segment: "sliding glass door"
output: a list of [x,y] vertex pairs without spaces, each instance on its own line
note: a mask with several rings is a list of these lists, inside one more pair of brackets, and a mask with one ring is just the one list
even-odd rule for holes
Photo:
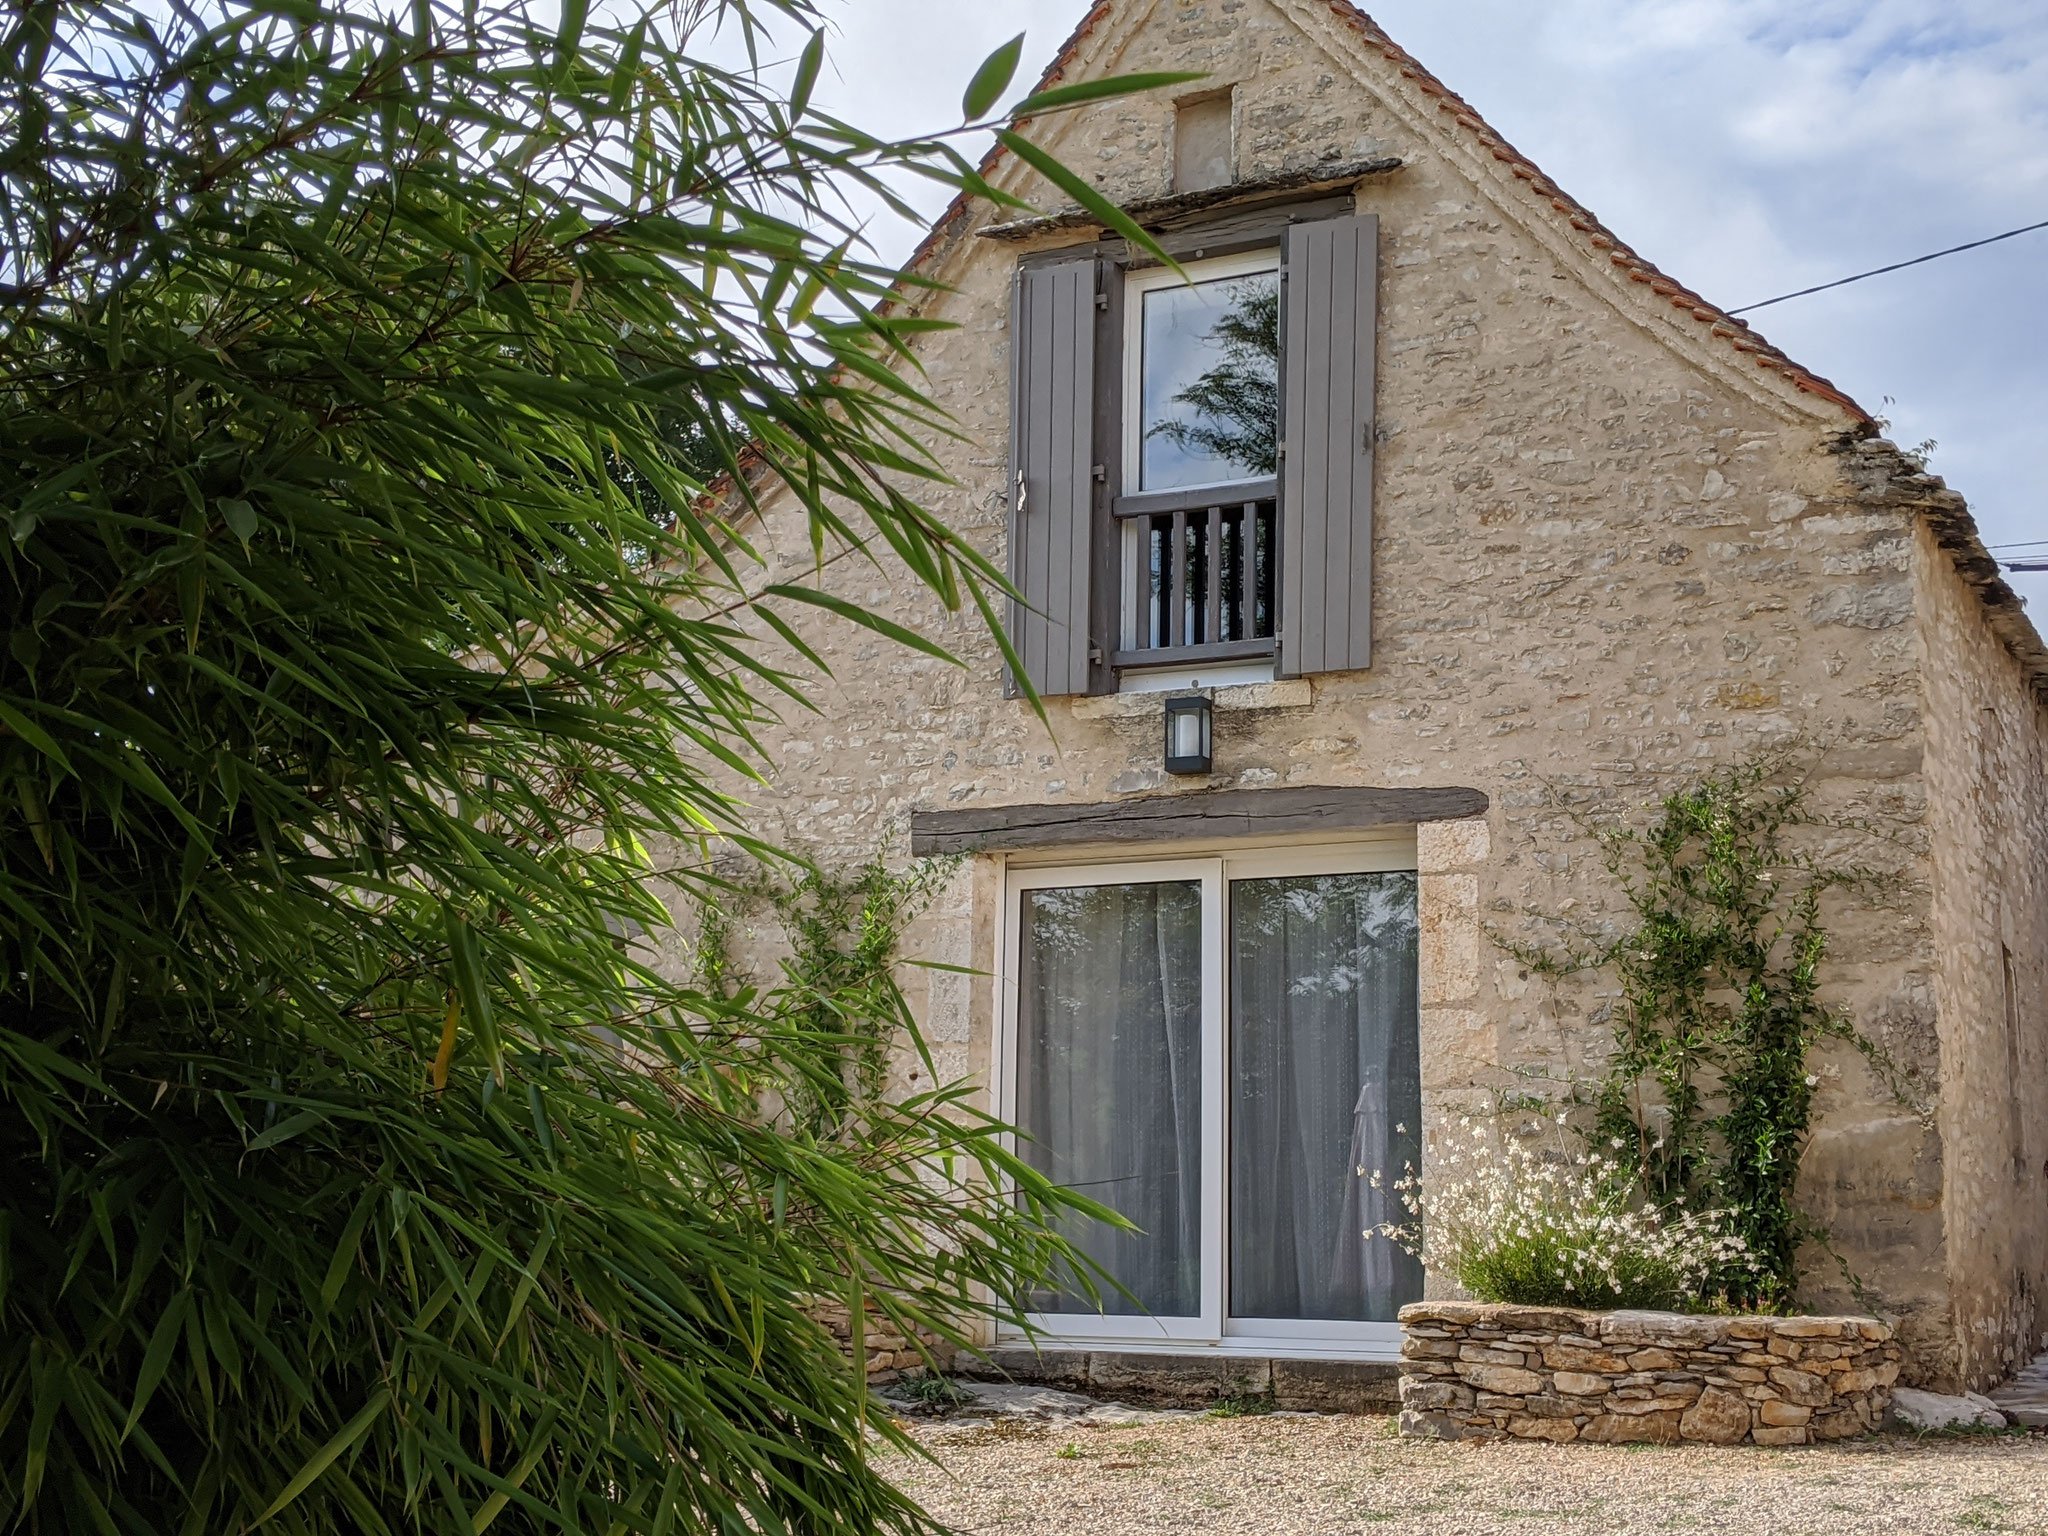
[[1420,1092],[1416,986],[1416,876],[1403,871],[1252,878],[1230,881],[1229,1310],[1233,1332],[1311,1338],[1345,1332],[1326,1325],[1393,1321],[1400,1305],[1422,1295],[1419,1264],[1375,1228],[1402,1219],[1391,1188],[1405,1166],[1419,1164]]
[[1005,962],[1005,1042],[1000,1099],[1031,1165],[1125,1215],[1136,1232],[1077,1219],[1067,1233],[1113,1280],[1094,1301],[1069,1280],[1038,1298],[1042,1323],[1056,1337],[1321,1344],[1354,1349],[1392,1340],[1397,1307],[1421,1296],[1420,1267],[1374,1228],[1400,1216],[1389,1186],[1420,1155],[1416,881],[1405,845],[1369,843],[1350,850],[1011,871]]

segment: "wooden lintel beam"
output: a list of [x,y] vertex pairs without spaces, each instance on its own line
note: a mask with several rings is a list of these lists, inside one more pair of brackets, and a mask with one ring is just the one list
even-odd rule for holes
[[1101,844],[1138,843],[1344,831],[1484,815],[1490,804],[1487,794],[1467,787],[1393,788],[1341,786],[1230,790],[1155,795],[1105,803],[1019,805],[911,813],[911,850],[914,856]]

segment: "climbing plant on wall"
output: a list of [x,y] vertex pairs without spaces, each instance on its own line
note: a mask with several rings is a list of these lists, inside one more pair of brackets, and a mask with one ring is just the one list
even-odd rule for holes
[[1647,826],[1601,829],[1608,867],[1621,883],[1633,919],[1619,936],[1589,950],[1560,953],[1509,943],[1518,958],[1548,976],[1608,968],[1621,983],[1614,1012],[1615,1051],[1590,1095],[1589,1139],[1612,1156],[1648,1203],[1668,1209],[1729,1211],[1729,1230],[1745,1241],[1758,1266],[1727,1277],[1728,1300],[1736,1304],[1781,1310],[1793,1302],[1801,1243],[1827,1235],[1797,1208],[1793,1195],[1818,1081],[1807,1060],[1818,1043],[1835,1038],[1855,1044],[1896,1095],[1904,1096],[1899,1074],[1885,1053],[1821,998],[1820,972],[1829,945],[1822,905],[1829,892],[1872,883],[1873,871],[1817,854],[1796,832],[1833,825],[1810,805],[1805,782],[1776,756],[1723,768],[1663,797]]
[[[793,1126],[807,1135],[843,1140],[862,1123],[857,1110],[886,1091],[889,1048],[897,1042],[919,1051],[927,1080],[936,1078],[922,1035],[914,1026],[898,977],[904,931],[929,905],[957,867],[957,858],[926,859],[907,871],[890,870],[878,856],[846,870],[831,870],[815,862],[757,865],[727,880],[699,902],[696,966],[699,983],[726,999],[745,996],[752,1011],[774,1017],[782,1031],[812,1044],[811,1060],[827,1064],[796,1083],[784,1082],[779,1093]],[[734,953],[737,930],[755,916],[773,925],[779,976],[773,983],[757,983]]]

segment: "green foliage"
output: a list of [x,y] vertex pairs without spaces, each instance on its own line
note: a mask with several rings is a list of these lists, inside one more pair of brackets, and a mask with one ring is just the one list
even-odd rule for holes
[[1809,808],[1804,786],[1778,759],[1766,759],[1725,768],[1663,798],[1646,828],[1605,832],[1609,866],[1621,881],[1636,920],[1628,932],[1592,954],[1568,958],[1518,950],[1522,959],[1549,972],[1610,965],[1622,985],[1615,1016],[1616,1052],[1592,1099],[1591,1144],[1613,1157],[1651,1205],[1694,1212],[1724,1209],[1757,1268],[1725,1276],[1732,1302],[1765,1310],[1790,1307],[1797,1287],[1797,1251],[1808,1238],[1825,1238],[1798,1209],[1792,1197],[1818,1080],[1808,1068],[1809,1052],[1826,1038],[1852,1041],[1888,1080],[1896,1081],[1881,1051],[1820,999],[1820,973],[1828,942],[1820,911],[1827,892],[1871,883],[1867,870],[1825,862],[1797,839],[1798,830],[1828,825]]
[[731,952],[735,925],[754,912],[771,915],[787,951],[778,957],[782,980],[769,988],[750,983],[743,1001],[748,1012],[775,1018],[780,1028],[811,1042],[821,1061],[837,1059],[838,1074],[792,1085],[783,1107],[806,1135],[841,1139],[858,1134],[861,1112],[885,1091],[890,1044],[906,1041],[920,1052],[927,1081],[935,1079],[935,1069],[895,975],[904,928],[927,906],[958,866],[955,858],[928,859],[899,874],[875,857],[841,876],[812,863],[762,865],[748,878],[726,880],[698,906],[697,972],[700,985],[729,995],[743,980]]
[[1608,1156],[1566,1147],[1568,1112],[1541,1122],[1556,1143],[1539,1146],[1526,1126],[1511,1132],[1495,1121],[1470,1119],[1439,1128],[1426,1181],[1407,1171],[1393,1186],[1412,1221],[1377,1229],[1417,1254],[1430,1272],[1454,1277],[1464,1291],[1482,1301],[1520,1305],[1715,1310],[1725,1304],[1732,1275],[1749,1275],[1755,1267],[1725,1210],[1700,1214],[1664,1211],[1644,1198],[1630,1167]]
[[971,1400],[972,1394],[964,1390],[940,1372],[929,1369],[920,1374],[906,1377],[890,1388],[889,1395],[905,1402],[915,1404],[924,1411],[943,1413]]
[[1222,1395],[1207,1412],[1207,1417],[1226,1418],[1269,1416],[1277,1410],[1277,1398],[1270,1389],[1262,1392],[1239,1391]]
[[[949,606],[989,609],[1001,578],[901,489],[936,473],[916,443],[949,428],[901,365],[921,322],[839,213],[838,192],[904,171],[981,189],[971,166],[941,141],[888,145],[808,108],[815,37],[788,92],[705,53],[714,28],[758,52],[760,13],[815,32],[811,0],[711,0],[633,12],[430,0],[390,8],[253,0],[166,6],[33,0],[0,17],[0,625],[0,1159],[0,1524],[35,1532],[860,1532],[931,1525],[867,1463],[864,1381],[802,1307],[821,1294],[951,1338],[976,1310],[1017,1317],[1034,1277],[1071,1257],[1045,1224],[1066,1198],[1011,1156],[957,1094],[848,1095],[842,1043],[809,1021],[675,985],[622,937],[666,923],[652,852],[739,829],[720,776],[755,772],[758,722],[801,694],[749,641],[805,602],[930,650],[895,621],[790,584],[743,590],[744,529],[704,492],[717,469],[742,506],[779,484],[807,514],[816,551],[882,551]],[[830,1135],[778,1121],[764,1104],[833,1103]]]

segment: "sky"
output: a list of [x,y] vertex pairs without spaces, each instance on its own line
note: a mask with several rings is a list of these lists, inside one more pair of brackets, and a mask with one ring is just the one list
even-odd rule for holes
[[[1725,307],[1739,306],[2048,218],[2048,0],[1383,0],[1367,7],[1386,30],[1609,227],[1678,280]],[[2001,556],[2048,558],[2048,230],[1749,314],[1757,331],[1889,421],[1893,440],[1910,447],[1932,439],[1931,468],[1968,497],[1988,545],[2045,541]],[[875,132],[912,134],[957,123],[960,90],[990,50],[1020,30],[1027,36],[1018,89],[1031,82],[1087,7],[1078,0],[827,0],[835,28],[820,102]],[[922,231],[882,221],[872,231],[878,250],[900,260]],[[2048,630],[2048,573],[2009,577]],[[929,190],[918,201],[935,214],[946,199]]]

